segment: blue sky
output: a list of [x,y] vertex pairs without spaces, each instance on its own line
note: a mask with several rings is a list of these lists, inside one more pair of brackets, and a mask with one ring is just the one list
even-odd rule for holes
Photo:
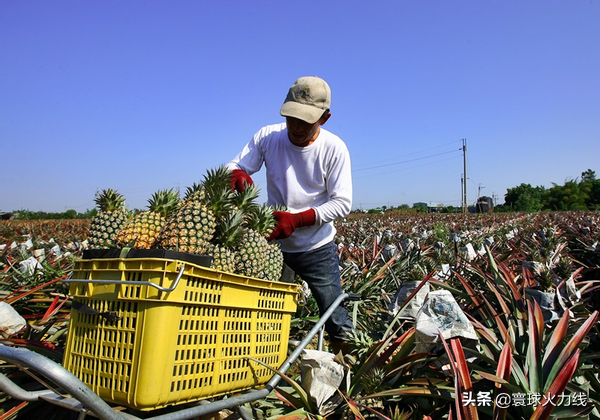
[[[467,201],[474,202],[478,194],[496,197],[501,204],[507,189],[523,183],[548,187],[579,177],[588,168],[600,173],[600,2],[595,0],[483,1],[442,0],[416,1],[261,1],[0,1],[0,148],[2,167],[0,210],[64,211],[92,209],[95,191],[112,187],[125,195],[129,208],[143,208],[154,190],[186,187],[200,180],[206,171],[230,160],[262,125],[284,121],[278,111],[290,85],[298,76],[319,75],[332,87],[332,117],[324,126],[347,142],[353,160],[354,208],[432,202],[460,206],[463,169],[462,139],[467,139]],[[264,170],[254,176],[255,182],[266,191]]]

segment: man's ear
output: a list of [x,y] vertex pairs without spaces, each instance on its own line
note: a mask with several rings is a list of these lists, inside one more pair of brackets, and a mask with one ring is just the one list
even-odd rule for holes
[[320,120],[320,124],[321,126],[325,124],[331,116],[332,115],[330,111],[328,112],[322,116]]

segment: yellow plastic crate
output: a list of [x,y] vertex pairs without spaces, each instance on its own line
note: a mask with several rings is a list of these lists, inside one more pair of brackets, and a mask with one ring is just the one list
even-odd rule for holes
[[[76,262],[72,280],[83,279],[86,283],[71,283],[70,292],[75,301],[88,306],[87,310],[72,310],[64,363],[65,368],[77,376],[94,392],[106,401],[142,410],[148,410],[207,398],[252,388],[265,383],[273,376],[270,370],[247,358],[254,358],[276,369],[286,360],[291,318],[296,309],[298,285],[250,278],[221,272],[184,261],[155,258],[82,259]],[[171,288],[183,268],[181,279],[173,291],[167,292],[148,285],[126,284],[120,282],[151,282],[165,288]],[[121,318],[114,322],[93,312],[110,312]],[[93,283],[98,280],[118,280],[118,284]]]

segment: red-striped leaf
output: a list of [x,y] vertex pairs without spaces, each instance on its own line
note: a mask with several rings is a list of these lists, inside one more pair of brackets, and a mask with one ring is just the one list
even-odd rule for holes
[[[534,300],[529,301],[528,310],[529,342],[527,356],[528,366],[527,364],[528,371],[527,371],[529,382],[529,390],[533,393],[540,393],[543,382],[540,357],[541,355],[541,343],[544,324],[543,323],[543,315],[538,303]],[[540,319],[542,324],[542,329],[540,332],[539,323]]]
[[596,322],[598,318],[598,311],[594,311],[586,321],[581,326],[562,350],[556,361],[553,365],[547,378],[544,386],[544,390],[548,389],[559,374],[563,370],[566,363],[578,349],[582,341]]
[[579,360],[580,350],[576,349],[572,356],[567,362],[556,378],[549,387],[540,403],[536,408],[530,420],[545,420],[549,418],[551,413],[555,409],[556,402],[564,391],[569,383],[576,369]]

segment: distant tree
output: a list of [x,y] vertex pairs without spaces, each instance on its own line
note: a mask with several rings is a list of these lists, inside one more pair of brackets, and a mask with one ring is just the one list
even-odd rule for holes
[[78,215],[78,214],[74,209],[70,209],[61,214],[63,219],[76,219]]
[[542,198],[546,188],[540,186],[536,187],[533,187],[529,184],[523,183],[516,187],[507,189],[507,193],[505,195],[505,206],[511,207],[515,211],[533,212],[542,210]]
[[583,182],[588,181],[592,181],[596,180],[596,176],[595,171],[589,169],[581,173],[581,181]]
[[587,209],[592,210],[600,210],[600,180],[596,178],[595,171],[589,170],[582,172],[581,177],[581,181],[579,184],[580,189],[587,195],[586,204]]
[[561,186],[553,183],[553,187],[548,190],[547,191],[544,196],[544,208],[549,210],[556,211],[581,210],[588,210],[587,201],[589,197],[586,185],[581,186],[576,180],[568,180]]

